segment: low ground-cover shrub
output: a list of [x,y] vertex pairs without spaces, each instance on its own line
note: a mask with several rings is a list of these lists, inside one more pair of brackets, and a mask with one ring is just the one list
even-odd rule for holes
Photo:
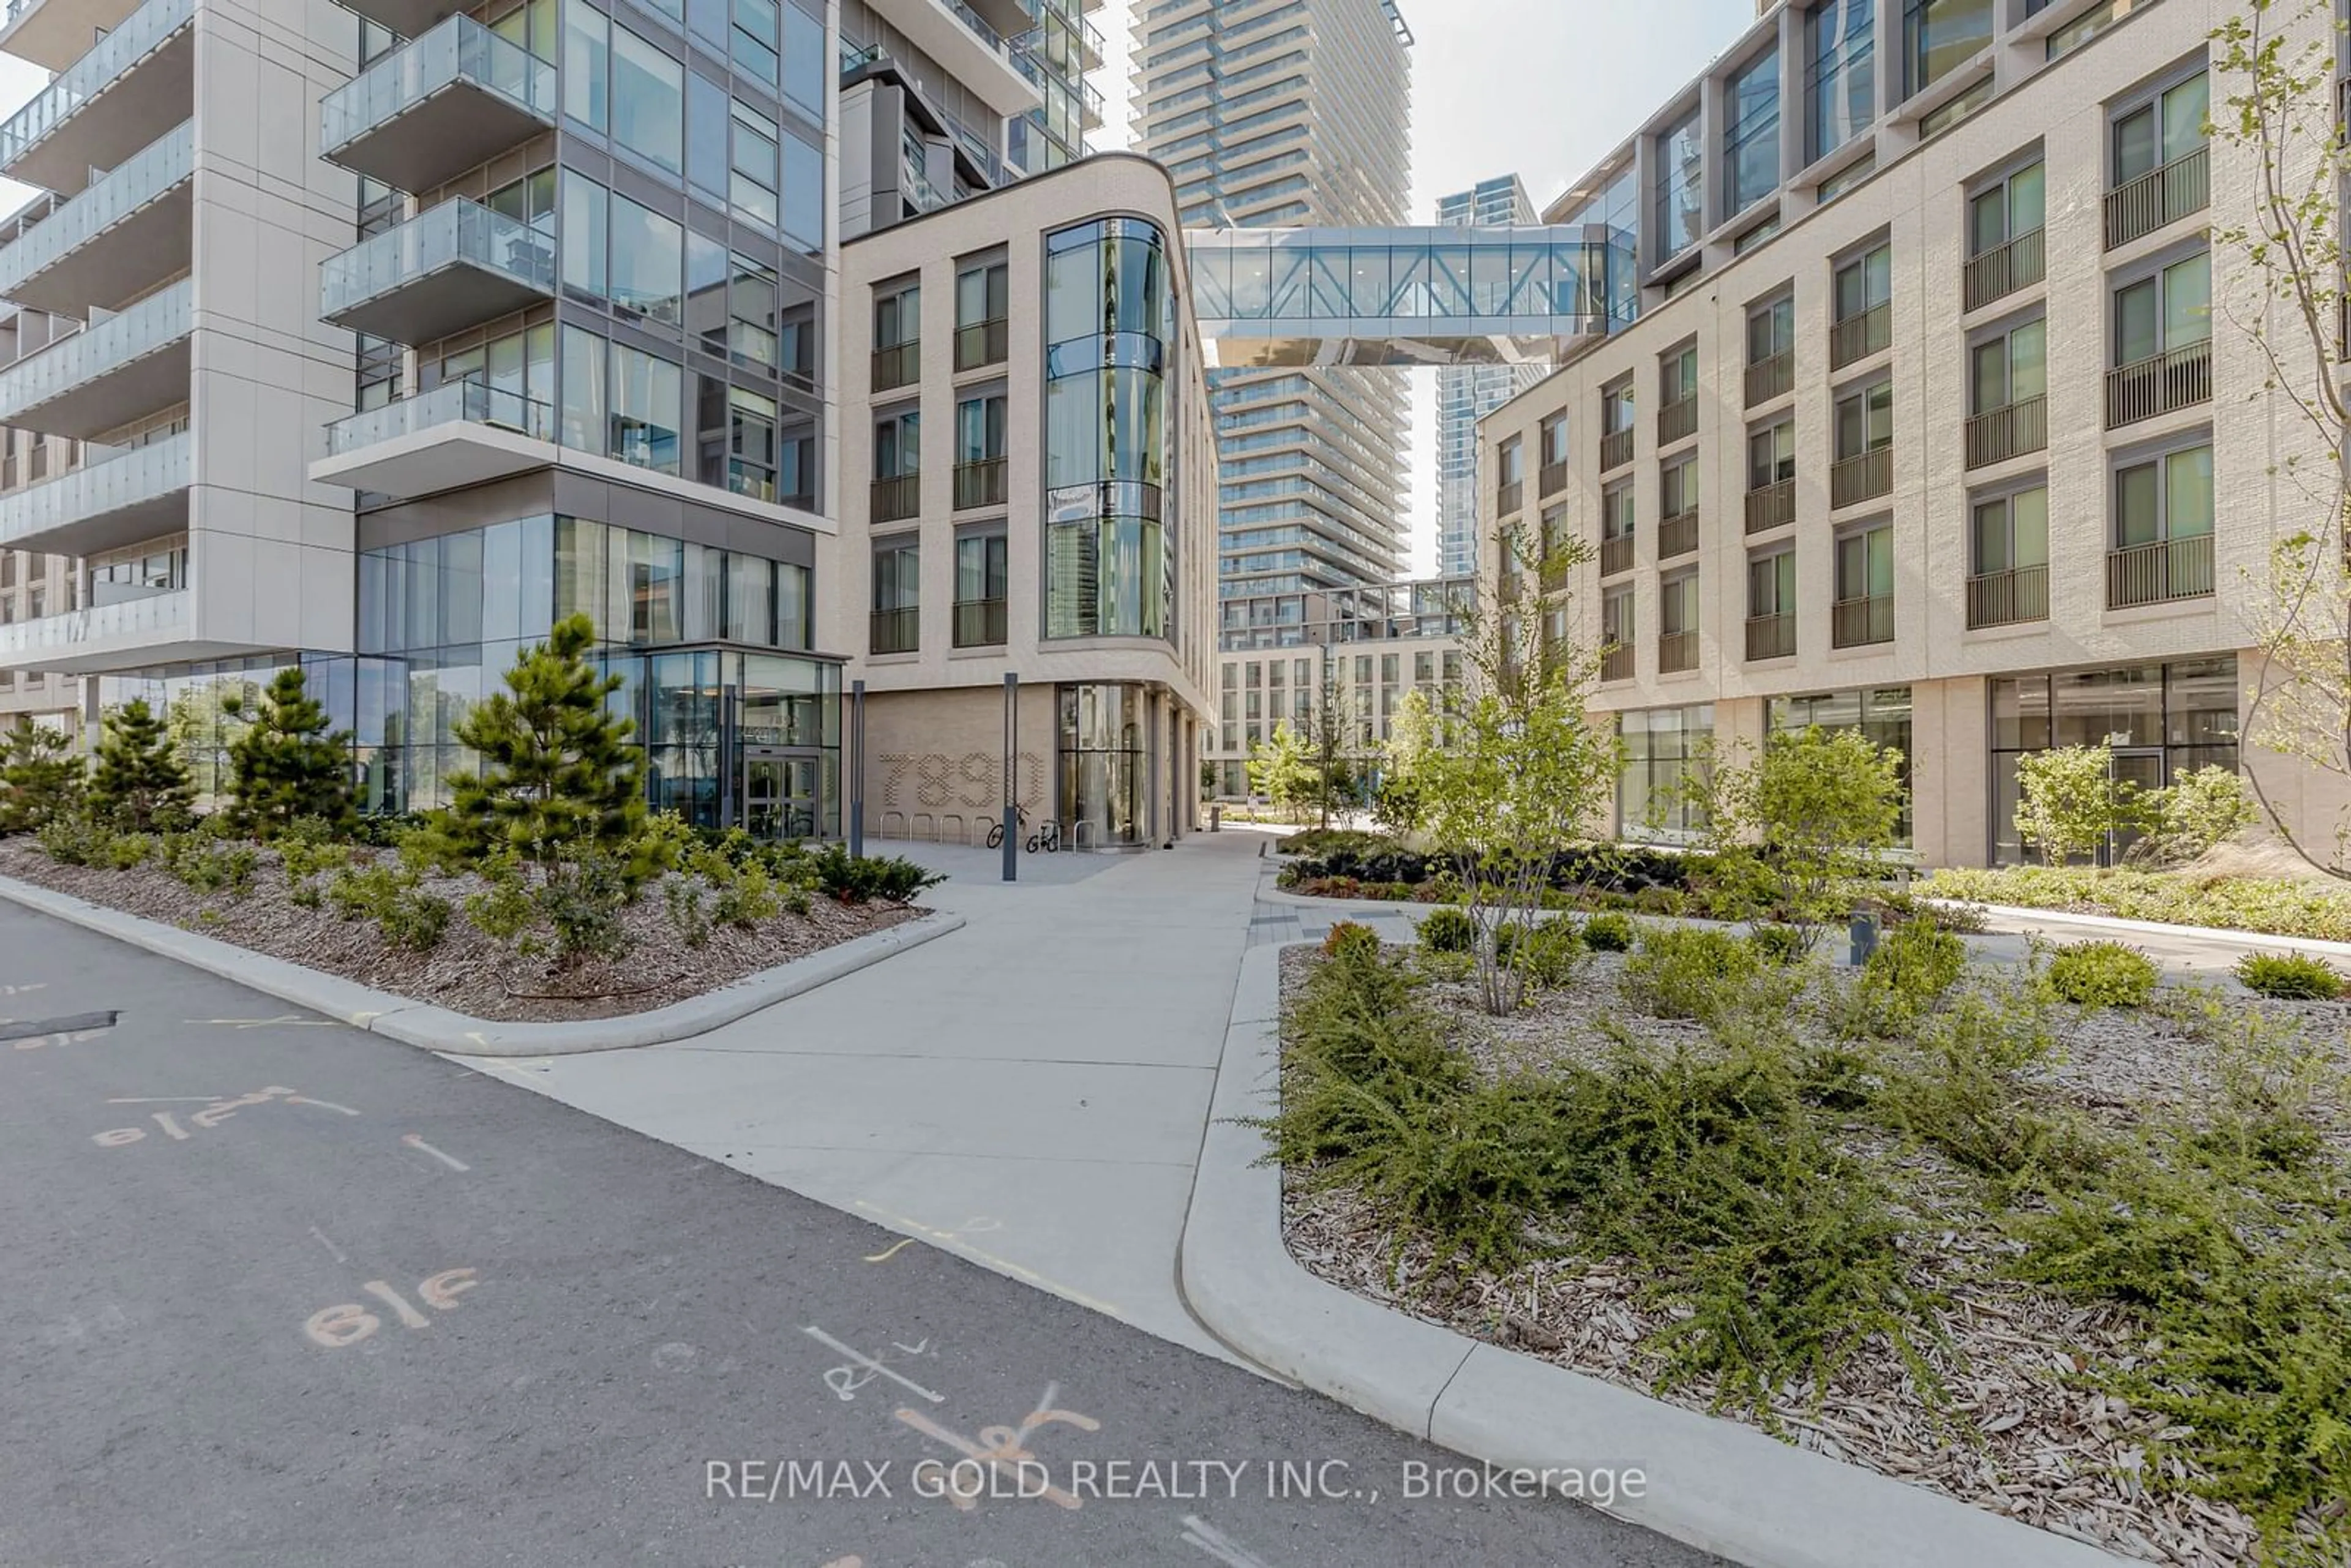
[[826,894],[843,904],[862,904],[875,900],[904,905],[946,878],[904,857],[852,857],[843,844],[831,843],[806,857],[814,873],[814,885]]
[[2160,977],[2159,967],[2142,951],[2119,942],[2098,939],[2059,946],[2050,959],[2044,976],[2046,986],[2058,999],[2086,1009],[2142,1007],[2152,999]]
[[1418,924],[1417,941],[1421,948],[1431,953],[1467,954],[1475,948],[1477,933],[1475,923],[1467,911],[1454,905],[1439,905],[1429,910]]
[[1495,932],[1497,962],[1516,968],[1528,984],[1538,988],[1553,988],[1567,984],[1583,950],[1576,925],[1562,915],[1522,927],[1513,923],[1501,924]]
[[2080,868],[2017,867],[1998,870],[1949,869],[1935,872],[1917,887],[1919,895],[1965,902],[2107,915],[2116,917],[2332,940],[2351,940],[2351,890],[2283,877],[2198,876],[2184,873]]
[[1915,919],[1888,930],[1851,982],[1831,996],[1832,1025],[1840,1036],[1890,1038],[1911,1031],[1960,977],[1968,959],[1963,939],[1926,919]]
[[1583,946],[1593,952],[1625,953],[1631,950],[1636,939],[1637,928],[1633,921],[1625,915],[1614,912],[1603,912],[1591,915],[1583,921],[1579,932]]
[[1375,958],[1382,945],[1377,933],[1370,926],[1353,922],[1343,921],[1332,925],[1322,946],[1325,956],[1355,956],[1366,951]]
[[1757,948],[1729,932],[1697,927],[1654,926],[1645,930],[1623,973],[1625,994],[1646,1011],[1661,1018],[1692,1019],[1704,1022],[1722,1018],[1739,1008],[1759,977],[1764,962]]
[[2234,972],[2239,981],[2255,993],[2276,999],[2306,1000],[2331,1000],[2338,998],[2346,988],[2343,976],[2321,960],[2302,953],[2247,954],[2239,961]]

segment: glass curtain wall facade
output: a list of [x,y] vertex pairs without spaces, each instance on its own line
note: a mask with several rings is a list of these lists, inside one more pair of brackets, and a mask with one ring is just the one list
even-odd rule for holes
[[1618,716],[1619,737],[1624,748],[1624,769],[1618,793],[1619,834],[1626,838],[1677,841],[1703,828],[1702,815],[1682,787],[1684,779],[1707,765],[1715,727],[1712,703],[1628,712]]
[[[1468,576],[1476,573],[1479,545],[1479,507],[1478,420],[1544,377],[1544,366],[1445,365],[1437,371],[1438,497],[1437,502],[1438,571],[1445,576]],[[1538,222],[1538,214],[1519,177],[1512,173],[1485,181],[1469,190],[1439,198],[1435,220],[1441,225],[1470,227],[1527,226]]]
[[1906,846],[1910,841],[1912,819],[1911,778],[1913,695],[1908,686],[1890,686],[1772,698],[1768,701],[1768,733],[1771,737],[1798,733],[1815,727],[1824,731],[1854,730],[1873,744],[1899,753],[1902,795],[1896,841]]
[[1063,830],[1075,848],[1143,843],[1148,832],[1149,737],[1153,708],[1148,688],[1135,685],[1086,684],[1059,687],[1058,762]]

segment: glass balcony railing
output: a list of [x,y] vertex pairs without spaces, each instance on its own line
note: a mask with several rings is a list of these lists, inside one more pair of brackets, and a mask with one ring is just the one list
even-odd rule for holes
[[107,229],[191,177],[193,166],[193,124],[191,120],[120,164],[0,251],[0,298],[9,298],[25,279],[39,275]]
[[132,639],[153,643],[186,628],[189,619],[189,593],[184,589],[152,594],[0,626],[0,665],[67,656],[84,646]]
[[454,423],[475,423],[510,431],[540,440],[553,440],[553,411],[549,403],[470,378],[450,382],[421,393],[348,416],[329,425],[329,452],[338,455],[423,431]]
[[506,99],[523,110],[552,124],[558,104],[558,78],[555,66],[463,15],[450,17],[382,59],[321,100],[321,146],[331,152],[411,110],[453,84],[463,83]]
[[320,270],[320,314],[329,319],[452,266],[460,264],[485,270],[538,291],[551,293],[555,285],[555,244],[552,236],[469,200],[456,199],[440,204],[322,263]]
[[194,0],[148,0],[118,28],[99,39],[82,57],[58,75],[0,128],[0,166],[12,165],[122,74],[130,67],[192,21]]
[[[86,518],[100,517],[188,488],[192,469],[192,435],[185,431],[166,439],[93,459],[100,450],[94,443],[84,446],[84,466],[0,498],[0,548],[22,549],[21,540],[51,535]],[[85,554],[81,549],[56,553]]]
[[190,333],[192,280],[183,280],[171,287],[45,348],[0,372],[0,423],[14,423],[24,413],[85,382],[131,362]]

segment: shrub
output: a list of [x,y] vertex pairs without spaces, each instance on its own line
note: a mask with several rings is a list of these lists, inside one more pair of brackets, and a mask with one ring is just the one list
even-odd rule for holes
[[444,937],[453,912],[451,901],[413,886],[402,890],[380,912],[377,925],[386,941],[394,947],[413,952],[426,952],[437,946]]
[[152,835],[138,833],[113,835],[103,850],[103,863],[109,869],[119,871],[132,870],[144,863],[154,855],[157,850],[157,839]]
[[635,895],[628,862],[620,856],[590,851],[568,857],[563,874],[550,877],[536,890],[535,904],[553,933],[558,963],[564,968],[577,968],[591,959],[616,960],[626,956],[634,944],[623,923],[623,913]]
[[1423,950],[1434,953],[1468,953],[1474,950],[1477,934],[1474,922],[1466,911],[1455,905],[1438,905],[1427,911],[1418,925],[1417,943]]
[[2037,849],[2052,866],[2095,852],[2112,834],[2136,827],[2141,819],[2133,784],[2116,776],[2111,750],[2104,745],[2061,747],[2026,754],[2019,758],[2016,768],[2020,797],[2013,821],[2022,841]]
[[922,892],[946,880],[943,874],[931,873],[916,862],[903,857],[852,857],[842,844],[832,842],[809,858],[814,872],[814,886],[842,904],[862,904],[876,899],[894,904],[905,905]]
[[2169,784],[2148,792],[2142,803],[2150,832],[2133,853],[2159,861],[2192,861],[2254,824],[2259,810],[2242,778],[2234,769],[2208,765],[2199,769],[2177,768]]
[[86,766],[68,735],[37,725],[22,714],[0,743],[0,834],[37,831],[79,809],[86,785]]
[[2155,961],[2141,951],[2118,942],[2100,939],[2060,946],[2050,960],[2044,978],[2051,992],[2060,999],[2085,1009],[2137,1008],[2152,999],[2161,972]]
[[1917,918],[1886,931],[1854,981],[1853,1013],[1848,1016],[1845,1027],[1886,1038],[1907,1032],[1938,1002],[1962,975],[1968,959],[1964,940],[1926,918]]
[[1582,953],[1582,943],[1574,924],[1562,916],[1524,926],[1506,923],[1496,929],[1497,961],[1515,967],[1526,983],[1540,988],[1557,988],[1567,983]]
[[227,843],[214,831],[194,831],[163,833],[156,843],[164,867],[182,883],[200,894],[225,892],[240,898],[249,892],[258,863],[258,852],[249,843]]
[[1637,929],[1630,917],[1613,912],[1604,912],[1591,915],[1583,925],[1580,935],[1583,946],[1594,952],[1628,952],[1634,947]]
[[2297,953],[2246,954],[2235,967],[2236,978],[2248,988],[2266,998],[2296,1000],[2335,1000],[2342,995],[2346,984],[2342,976],[2320,959]]
[[2091,1157],[2074,1128],[2040,1113],[2026,1085],[2024,1075],[2046,1061],[2055,1048],[2044,988],[2029,977],[2026,981],[1964,992],[1949,1009],[1927,1020],[1920,1032],[1917,1069],[1891,1076],[1880,1098],[1890,1121],[1904,1130],[1938,1146],[1960,1166],[1987,1176],[2015,1179],[2034,1171],[2084,1166]]
[[538,915],[520,858],[510,851],[503,851],[485,860],[477,869],[486,885],[484,890],[468,896],[465,904],[466,915],[477,928],[499,942],[519,943]]
[[704,883],[690,873],[666,878],[663,888],[665,910],[673,926],[687,948],[698,949],[707,946],[712,931],[712,923],[705,905]]
[[380,861],[347,865],[337,870],[328,881],[324,896],[338,916],[346,921],[374,918],[403,892],[416,885],[418,879],[414,873],[390,862]]
[[1367,949],[1375,956],[1381,945],[1378,936],[1370,926],[1353,922],[1342,921],[1332,925],[1326,935],[1322,946],[1324,956],[1332,957],[1359,953]]
[[1640,1007],[1656,1016],[1712,1022],[1736,1011],[1762,967],[1755,949],[1743,940],[1724,931],[1695,927],[1656,927],[1643,933],[1638,949],[1625,965],[1625,990]]
[[60,864],[83,865],[105,864],[116,834],[108,821],[91,815],[77,813],[56,817],[37,831],[37,841],[45,854]]
[[1778,925],[1755,925],[1748,934],[1747,940],[1759,957],[1771,964],[1781,966],[1794,964],[1803,957],[1806,946],[1803,933],[1792,926]]
[[2341,885],[2285,877],[2205,876],[2128,869],[2101,873],[2084,868],[2021,867],[2002,870],[1948,869],[1936,872],[1920,888],[1927,896],[1990,904],[2102,914],[2117,917],[2330,940],[2351,940],[2351,892]]

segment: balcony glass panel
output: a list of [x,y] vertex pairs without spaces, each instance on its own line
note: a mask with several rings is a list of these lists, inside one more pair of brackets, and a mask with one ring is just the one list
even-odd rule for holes
[[0,548],[20,548],[16,541],[53,532],[85,518],[102,516],[186,488],[190,483],[192,435],[183,431],[169,438],[100,459],[95,443],[85,448],[85,465],[58,477],[0,497]]
[[339,455],[452,423],[473,423],[510,430],[540,440],[553,440],[553,414],[549,404],[479,381],[463,380],[348,416],[328,427],[329,453]]
[[326,97],[321,103],[321,146],[330,152],[412,109],[449,86],[461,82],[504,98],[519,109],[551,123],[558,106],[556,67],[463,15],[436,26]]
[[86,382],[117,369],[189,334],[193,280],[186,280],[44,349],[0,372],[0,421],[10,421]]
[[452,266],[463,264],[490,273],[537,292],[552,293],[555,283],[555,245],[552,235],[466,199],[445,202],[324,262],[320,270],[320,315],[331,318]]
[[0,298],[7,298],[23,280],[39,274],[140,208],[190,178],[193,165],[193,121],[183,125],[94,183],[0,253]]
[[85,56],[61,73],[0,128],[0,165],[12,164],[124,73],[128,67],[149,53],[193,19],[193,0],[149,0],[117,29],[98,40]]
[[45,656],[61,656],[87,644],[179,631],[187,625],[189,595],[185,590],[134,598],[0,626],[0,659],[16,664]]

